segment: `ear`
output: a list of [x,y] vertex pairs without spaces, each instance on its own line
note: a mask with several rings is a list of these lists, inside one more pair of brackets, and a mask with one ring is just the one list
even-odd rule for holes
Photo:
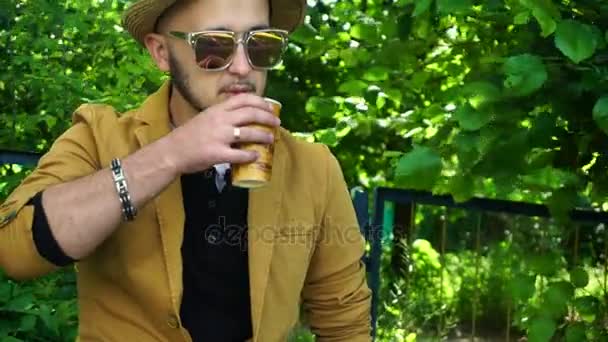
[[144,38],[144,42],[146,47],[153,59],[159,69],[164,72],[168,72],[170,70],[169,63],[169,52],[168,43],[165,37],[161,35],[154,33],[149,33]]

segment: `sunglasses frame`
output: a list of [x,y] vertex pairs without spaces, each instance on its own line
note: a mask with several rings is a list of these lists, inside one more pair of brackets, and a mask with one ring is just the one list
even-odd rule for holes
[[[231,53],[228,61],[224,67],[209,69],[201,67],[204,71],[222,71],[228,69],[232,64],[239,44],[243,44],[244,49],[247,60],[252,69],[259,70],[269,70],[274,68],[281,64],[283,54],[286,49],[288,41],[288,31],[279,29],[268,28],[266,29],[257,29],[243,32],[243,35],[237,39],[238,32],[227,30],[211,30],[192,32],[187,32],[173,31],[169,32],[171,36],[184,40],[188,43],[193,50],[196,59],[196,47],[198,35],[206,34],[211,34],[215,33],[222,34],[227,34],[231,36],[234,42],[232,55]],[[282,45],[281,58],[273,66],[267,67],[260,67],[253,64],[247,48],[247,44],[254,34],[265,32],[277,33],[282,39]]]

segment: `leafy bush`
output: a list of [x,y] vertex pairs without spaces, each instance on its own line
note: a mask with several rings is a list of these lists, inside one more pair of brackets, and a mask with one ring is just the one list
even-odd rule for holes
[[71,270],[66,270],[33,282],[16,284],[6,278],[4,274],[0,273],[0,340],[4,342],[27,341],[74,341],[76,336],[78,323],[77,314],[75,275]]
[[[583,256],[574,264],[563,248],[563,241],[544,235],[532,238],[530,233],[541,220],[512,217],[505,239],[476,249],[457,249],[442,256],[427,240],[417,238],[406,251],[409,269],[399,274],[393,273],[387,256],[383,261],[384,270],[380,324],[380,340],[403,341],[407,335],[423,339],[441,337],[446,338],[469,337],[475,323],[475,336],[493,340],[502,340],[508,333],[512,338],[527,337],[529,341],[601,341],[608,338],[608,326],[606,322],[608,308],[605,299],[607,289],[604,256],[597,260],[591,255]],[[546,222],[545,231],[556,229]]]

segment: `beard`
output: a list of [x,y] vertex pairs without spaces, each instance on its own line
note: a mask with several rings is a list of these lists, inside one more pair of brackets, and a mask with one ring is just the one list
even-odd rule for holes
[[[203,111],[208,107],[201,103],[194,94],[189,82],[189,77],[180,63],[174,56],[174,54],[169,51],[169,63],[171,84],[177,89],[189,105],[195,109],[199,113]],[[225,92],[232,86],[236,85],[237,86],[246,87],[248,92],[253,93],[257,93],[257,88],[254,81],[246,79],[241,79],[226,85],[220,89],[220,93]]]
[[194,95],[192,90],[189,84],[189,79],[184,70],[180,64],[175,58],[173,54],[169,51],[169,62],[171,83],[180,93],[185,100],[198,112],[201,112],[207,107],[200,103]]

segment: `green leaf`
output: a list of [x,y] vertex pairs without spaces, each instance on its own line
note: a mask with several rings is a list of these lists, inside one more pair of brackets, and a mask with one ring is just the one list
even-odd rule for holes
[[307,101],[305,108],[308,113],[314,113],[320,116],[325,117],[333,117],[333,116],[337,110],[337,106],[335,102],[331,99],[314,96]]
[[467,171],[470,171],[470,168],[474,166],[478,160],[480,156],[479,149],[479,137],[474,133],[460,132],[454,139],[453,145],[456,147],[456,154],[458,158],[459,164],[461,168]]
[[351,132],[353,128],[352,125],[345,121],[342,121],[337,124],[335,129],[335,133],[338,138],[342,138],[347,135]]
[[465,13],[471,11],[473,4],[473,0],[437,0],[437,8],[439,13],[443,15],[448,14],[460,14]]
[[536,117],[532,122],[532,126],[529,132],[529,140],[532,147],[548,148],[552,148],[556,143],[552,140],[552,136],[554,136],[557,129],[555,123],[557,119],[555,114],[551,113],[543,112]]
[[4,336],[6,337],[2,337],[2,340],[1,338],[0,342],[24,342],[24,340],[20,339],[10,336]]
[[407,39],[410,35],[413,23],[413,20],[411,15],[407,14],[404,14],[399,17],[397,22],[398,30],[398,38],[402,39],[403,40]]
[[413,76],[411,80],[411,86],[415,89],[421,89],[425,86],[427,82],[432,76],[432,74],[428,72],[418,72],[413,75]]
[[569,213],[575,206],[577,197],[577,193],[576,189],[572,187],[567,188],[559,189],[553,192],[547,203],[552,216],[559,220],[566,221],[569,219]]
[[593,56],[597,47],[597,42],[594,34],[590,26],[574,20],[564,20],[558,24],[555,39],[555,44],[559,50],[576,64]]
[[325,55],[328,60],[334,60],[339,58],[340,56],[340,51],[332,48],[333,49],[327,50],[326,55]]
[[[527,140],[527,136],[526,132],[516,129],[512,129],[512,126],[494,125],[488,125],[480,130],[481,135],[478,143],[480,150],[483,154],[483,158],[475,167],[474,172],[479,172],[490,175],[495,178],[503,178],[503,184],[511,187],[515,186],[514,179],[518,173],[524,172],[525,161],[522,157],[528,153],[530,148]],[[507,134],[502,130],[509,129]]]
[[593,109],[593,118],[598,126],[604,133],[608,134],[608,96],[604,96],[598,100]]
[[[564,186],[577,185],[579,180],[578,176],[574,173],[561,169],[555,168],[551,166],[545,166],[521,177],[523,181],[527,186],[533,186],[543,188],[540,190],[545,190],[549,189],[553,190],[557,190],[564,187]],[[544,157],[550,162],[552,155],[547,153]],[[542,160],[537,160],[537,162],[541,162]]]
[[346,82],[339,86],[338,91],[346,94],[350,96],[357,96],[362,97],[367,88],[368,88],[368,84],[366,82],[359,80],[350,80]]
[[604,39],[604,34],[599,27],[595,26],[596,25],[591,25],[590,27],[595,37],[595,45],[597,50],[600,50],[606,48],[607,44],[605,40]]
[[544,254],[535,254],[528,257],[528,261],[533,272],[537,274],[549,277],[555,274],[559,265],[557,264],[558,260],[556,257],[555,253],[546,253]]
[[331,147],[333,147],[337,145],[339,141],[335,131],[334,129],[323,129],[325,130],[320,130],[316,132],[315,133],[316,139],[320,142]]
[[469,103],[473,108],[478,110],[501,99],[501,91],[498,87],[493,84],[489,82],[473,82],[464,86],[462,93],[463,96],[468,99]]
[[354,39],[363,40],[373,42],[378,39],[378,30],[377,26],[370,24],[356,24],[351,27],[350,34]]
[[363,77],[365,80],[374,82],[387,80],[389,77],[389,69],[385,67],[381,66],[375,66],[373,67],[372,67],[366,71]]
[[19,329],[20,331],[29,332],[34,330],[36,325],[37,317],[33,315],[26,315],[21,318],[20,326]]
[[558,8],[549,0],[521,0],[521,3],[527,8],[532,11],[532,14],[535,18],[541,27],[542,33],[540,34],[544,37],[547,37],[553,33],[556,29],[556,19],[559,19],[560,14]]
[[342,42],[349,43],[351,41],[351,37],[349,33],[345,32],[339,32],[338,35],[339,40]]
[[419,16],[429,10],[432,3],[432,0],[416,0],[416,5],[414,11],[412,15],[415,17]]
[[31,293],[25,293],[11,299],[6,306],[5,309],[11,311],[25,311],[33,306],[34,298]]
[[525,302],[534,295],[535,289],[535,276],[531,276],[519,274],[511,279],[509,289],[511,292],[511,297],[516,301]]
[[359,137],[363,138],[367,138],[370,137],[373,131],[373,128],[375,124],[375,120],[369,118],[358,119],[358,125],[356,129],[356,133]]
[[539,23],[542,31],[541,35],[544,37],[548,37],[550,35],[555,32],[557,25],[555,20],[544,11],[534,10],[533,13],[534,16]]
[[11,333],[14,329],[12,322],[7,320],[0,320],[0,338],[7,336],[10,332]]
[[585,269],[580,267],[577,267],[570,271],[570,280],[575,287],[579,288],[583,288],[587,286],[589,282],[589,276]]
[[382,22],[380,30],[381,33],[389,38],[392,38],[397,36],[400,28],[399,27],[398,21],[391,21],[387,20],[387,21]]
[[526,96],[531,94],[540,89],[549,77],[545,66],[542,60],[539,56],[528,54],[524,54],[522,55],[514,56],[507,59],[503,67],[503,71],[506,77],[504,84],[505,88],[511,91],[512,94],[516,96]]
[[427,147],[416,146],[412,151],[406,154],[399,160],[396,171],[396,180],[399,185],[406,188],[422,190],[431,190],[441,173],[442,167],[441,157],[434,151]]
[[456,176],[450,180],[450,192],[455,202],[464,202],[470,200],[474,195],[474,178],[469,174],[460,173]]
[[[315,60],[324,54],[327,50],[327,42],[320,40],[315,40],[307,44],[308,49],[307,50],[306,59],[311,60]],[[120,80],[120,78],[124,77],[124,82],[129,82],[129,79],[121,72],[118,76]]]
[[577,311],[582,318],[587,322],[593,322],[599,313],[600,308],[600,304],[598,299],[592,296],[585,296],[574,299],[574,306]]
[[553,177],[555,169],[550,166],[555,158],[555,151],[535,150],[528,155],[528,169],[533,170],[539,170],[531,172],[531,174],[522,176],[525,184],[529,184],[552,187],[556,190],[555,181],[556,181]]
[[45,115],[43,118],[50,130],[51,129],[57,124],[57,117],[49,115]]
[[318,33],[316,29],[311,25],[306,23],[299,26],[298,29],[293,32],[290,36],[289,40],[295,42],[304,44],[309,43],[314,40]]
[[2,281],[1,283],[0,281],[0,306],[8,301],[9,301],[10,297],[11,297],[12,287],[11,283],[10,283],[6,281]]
[[368,62],[371,58],[370,51],[369,53],[366,49],[356,48],[343,49],[339,54],[340,57],[348,67],[355,67],[360,64],[364,64]]
[[519,25],[524,25],[528,23],[530,18],[530,12],[528,11],[523,11],[525,12],[518,13],[514,18],[514,24]]
[[542,317],[538,318],[532,319],[528,332],[528,342],[548,342],[554,334],[558,325],[553,320],[546,318]]
[[571,324],[566,328],[566,332],[565,337],[566,342],[582,342],[587,341],[585,331],[586,333],[586,328],[584,324],[585,323],[577,322],[572,324]]
[[395,103],[396,107],[400,107],[401,105],[402,100],[403,96],[402,91],[398,89],[389,89],[385,91],[389,99],[393,101]]
[[543,295],[543,300],[542,311],[547,314],[547,316],[558,319],[567,313],[567,305],[569,301],[574,295],[574,287],[569,282],[554,282],[549,285]]
[[387,97],[385,96],[378,96],[376,102],[376,106],[378,109],[382,109],[386,105],[387,99]]
[[52,332],[56,335],[60,334],[59,333],[59,322],[58,322],[56,317],[51,314],[51,312],[50,308],[46,305],[42,305],[40,309],[40,317],[45,326]]
[[420,39],[428,39],[433,29],[431,22],[430,15],[425,14],[415,18],[413,25],[413,36]]
[[475,110],[471,105],[465,104],[456,110],[454,117],[458,122],[461,128],[466,131],[476,131],[482,128],[488,124],[492,119],[492,115],[487,111],[479,111]]
[[340,52],[340,57],[347,67],[356,67],[360,62],[357,54],[355,49],[351,48],[352,49],[345,49]]

